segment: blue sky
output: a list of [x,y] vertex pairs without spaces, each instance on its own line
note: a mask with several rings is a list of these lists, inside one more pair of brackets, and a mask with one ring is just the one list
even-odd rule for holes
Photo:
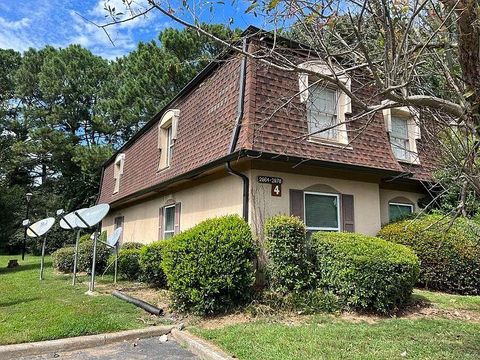
[[[145,18],[138,18],[133,21],[109,28],[109,33],[114,42],[115,46],[111,44],[104,32],[82,18],[79,14],[96,23],[105,23],[104,0],[0,0],[0,48],[24,51],[31,47],[40,48],[46,45],[51,45],[57,47],[64,47],[70,44],[79,44],[89,49],[94,53],[110,59],[123,55],[133,50],[139,41],[148,41],[156,38],[159,31],[170,26],[181,27],[170,19],[158,13],[153,13]],[[244,0],[226,1],[224,5],[215,5],[215,12],[211,13],[206,5],[207,1],[190,2],[203,21],[228,24],[229,19],[233,18],[234,22],[231,26],[243,28],[251,24],[262,26],[261,20],[244,12],[249,3]],[[117,12],[121,7],[121,0],[108,0],[116,6]],[[188,13],[178,10],[177,15],[189,19]],[[141,7],[145,0],[134,0],[137,6]],[[175,4],[177,0],[169,1]]]

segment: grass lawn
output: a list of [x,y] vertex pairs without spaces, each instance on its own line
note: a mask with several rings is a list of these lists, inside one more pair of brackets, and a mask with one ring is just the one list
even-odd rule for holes
[[[6,256],[0,255],[0,344],[6,344],[28,342],[131,329],[145,326],[140,318],[145,316],[143,311],[110,295],[106,294],[95,296],[88,296],[84,294],[87,289],[87,277],[80,278],[80,282],[75,288],[71,284],[71,277],[66,275],[54,275],[51,266],[51,260],[48,256],[46,261],[45,280],[40,282],[39,277],[40,257],[27,256],[23,262],[19,256]],[[15,269],[6,269],[8,259],[19,259],[20,267]]]
[[370,318],[366,317],[350,318],[345,316],[323,315],[298,317],[295,321],[272,319],[265,319],[236,323],[221,322],[221,326],[209,326],[201,323],[189,329],[194,333],[216,344],[227,352],[242,360],[293,359],[430,359],[480,359],[480,296],[458,296],[419,290],[415,290],[415,298],[431,303],[434,308],[452,311],[467,311],[478,316],[472,321],[444,317],[423,315],[415,313],[399,318]]

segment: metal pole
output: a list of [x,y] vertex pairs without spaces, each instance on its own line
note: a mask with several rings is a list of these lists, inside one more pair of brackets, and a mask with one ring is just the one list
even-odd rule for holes
[[95,280],[95,272],[96,254],[97,242],[98,232],[96,229],[94,233],[93,248],[92,268],[91,273],[91,279],[89,291],[92,292],[94,292]]
[[78,253],[79,241],[81,230],[78,230],[77,233],[76,241],[75,246],[74,259],[73,276],[72,285],[76,286],[76,279],[77,265]]
[[114,284],[118,283],[117,282],[117,277],[118,261],[118,244],[116,244],[115,247],[115,261],[114,278]]
[[[26,244],[27,232],[27,228],[25,228],[24,235],[22,251],[22,261],[24,260],[26,249]],[[26,215],[25,219],[28,219],[29,217],[29,207],[30,201],[28,198],[27,200]]]
[[47,239],[47,235],[45,235],[44,238],[42,246],[41,263],[40,276],[40,280],[43,280],[44,267],[44,263],[45,249]]

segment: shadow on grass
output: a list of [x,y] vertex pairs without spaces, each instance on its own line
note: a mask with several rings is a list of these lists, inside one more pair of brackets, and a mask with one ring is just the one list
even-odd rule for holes
[[31,298],[13,300],[11,301],[6,301],[0,302],[0,308],[4,308],[20,304],[22,304],[38,300],[41,298],[39,297],[29,297]]
[[[33,263],[28,264],[20,265],[18,267],[10,268],[4,267],[0,268],[0,275],[4,275],[6,274],[13,273],[21,271],[24,271],[36,269],[40,269],[40,264],[38,263]],[[51,267],[52,263],[50,259],[49,261],[45,261],[45,267]]]

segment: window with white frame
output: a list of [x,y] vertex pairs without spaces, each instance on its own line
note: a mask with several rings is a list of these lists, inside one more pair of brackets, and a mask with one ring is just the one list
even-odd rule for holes
[[171,126],[167,128],[167,133],[166,156],[166,166],[170,166],[173,152],[173,146],[174,144],[172,138],[172,126]]
[[175,205],[172,205],[164,207],[163,221],[164,219],[163,230],[163,239],[168,239],[174,236],[175,232]]
[[340,206],[339,204],[340,198],[338,194],[334,194],[314,192],[304,192],[304,210],[306,227],[308,232],[321,231],[340,231]]
[[[421,138],[420,128],[418,124],[419,118],[418,113],[407,107],[402,107],[398,108],[388,108],[383,110],[384,118],[387,132],[389,133],[391,146],[393,154],[397,160],[414,164],[419,164],[420,162],[417,149],[417,140]],[[383,103],[388,105],[388,101]]]
[[121,175],[123,174],[125,155],[123,154],[119,154],[116,158],[114,164],[114,180],[115,178],[114,194],[119,192]]
[[391,222],[413,213],[414,209],[414,208],[413,204],[394,202],[389,202],[389,221]]
[[390,133],[390,137],[392,150],[396,158],[400,160],[410,161],[410,143],[408,131],[408,119],[404,117],[392,115],[391,121],[392,123],[392,129]]
[[180,111],[175,109],[167,111],[161,119],[158,130],[158,147],[160,151],[160,157],[158,169],[159,171],[168,167],[172,164],[175,142],[176,142],[178,121]]
[[[318,81],[318,77],[302,72],[299,76],[299,89],[300,101],[306,103],[309,140],[322,142],[348,144],[348,140],[346,124],[346,114],[351,113],[351,100],[345,92],[341,88],[329,83]],[[350,77],[339,68],[332,69],[323,62],[319,60],[317,61],[309,61],[298,66],[317,73],[337,78],[343,83],[344,88],[350,90],[351,82]]]
[[310,88],[309,95],[307,102],[307,112],[308,130],[312,137],[313,136],[330,140],[337,141],[338,137],[337,101],[337,91],[334,89],[319,85],[315,85]]

